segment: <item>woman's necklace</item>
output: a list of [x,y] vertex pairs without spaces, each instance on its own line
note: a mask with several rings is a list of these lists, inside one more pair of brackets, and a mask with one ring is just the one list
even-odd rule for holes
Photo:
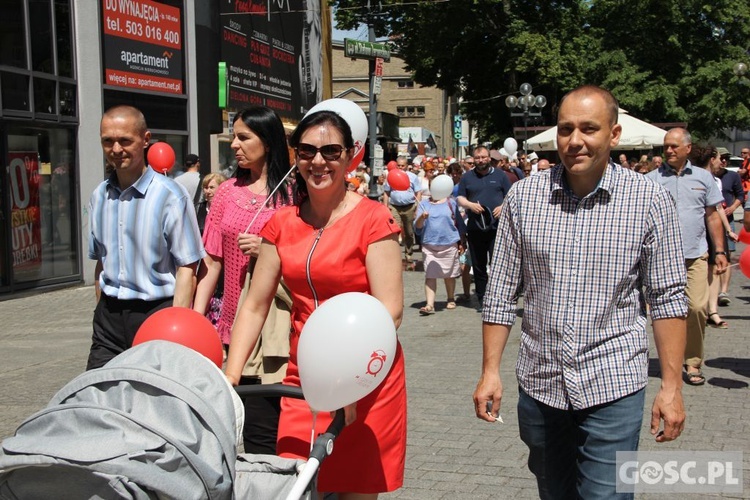
[[250,201],[251,205],[255,206],[258,202],[258,198],[262,196],[265,196],[267,189],[267,182],[263,187],[261,191],[257,193],[251,188],[251,184],[247,186],[249,191],[250,191],[252,197]]
[[326,223],[321,227],[317,227],[316,228],[314,224],[315,229],[321,232],[329,227],[337,220],[344,215],[348,204],[348,199],[349,198],[345,197],[340,209],[335,215],[333,213]]

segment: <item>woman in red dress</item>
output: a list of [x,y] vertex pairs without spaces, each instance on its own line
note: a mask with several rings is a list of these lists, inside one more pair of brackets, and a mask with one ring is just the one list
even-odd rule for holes
[[[300,385],[297,363],[297,347],[301,331],[309,315],[328,298],[348,291],[368,293],[380,300],[390,312],[397,329],[401,322],[403,307],[403,289],[400,250],[397,239],[399,228],[385,207],[346,189],[346,171],[352,157],[354,145],[349,125],[336,112],[320,111],[304,118],[289,140],[297,153],[297,206],[280,208],[261,232],[263,240],[251,287],[234,326],[226,369],[227,379],[236,384],[246,358],[255,343],[279,281],[283,277],[293,296],[290,360],[284,384]],[[337,439],[334,453],[322,463],[318,484],[320,491],[339,493],[341,499],[377,498],[378,493],[397,490],[403,482],[406,441],[406,398],[403,354],[399,343],[393,365],[383,382],[373,393],[345,408],[347,425]],[[277,450],[281,456],[305,458],[309,455],[313,415],[305,401],[283,399]],[[322,432],[330,423],[330,414],[317,415],[315,434]]]

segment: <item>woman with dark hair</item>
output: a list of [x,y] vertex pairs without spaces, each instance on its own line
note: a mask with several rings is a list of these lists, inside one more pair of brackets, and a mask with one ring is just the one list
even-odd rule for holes
[[[708,246],[708,281],[707,326],[722,329],[728,329],[728,323],[718,314],[718,298],[720,286],[719,280],[715,272],[716,247],[707,230],[706,235]],[[694,146],[691,152],[690,161],[697,166],[708,170],[713,176],[715,171],[721,166],[719,151],[711,144],[703,146]],[[738,236],[732,230],[724,211],[724,207],[722,203],[715,208],[725,229],[725,240],[722,248],[728,248],[728,237],[738,242]],[[720,191],[722,188],[721,181],[714,176],[714,180]],[[689,373],[690,380],[696,377]]]
[[[355,148],[350,127],[337,113],[321,111],[305,117],[290,138],[297,160],[296,206],[281,208],[260,233],[263,239],[253,281],[247,298],[241,306],[233,332],[226,367],[227,378],[236,385],[242,368],[257,339],[278,282],[282,276],[293,297],[290,355],[285,384],[300,385],[297,363],[297,347],[304,324],[312,312],[327,299],[345,292],[366,292],[382,302],[398,328],[403,314],[403,288],[400,251],[397,238],[400,230],[386,207],[346,189],[346,174]],[[394,490],[402,486],[406,443],[406,400],[403,353],[398,343],[392,368],[378,389],[345,409],[347,425],[335,442],[336,451],[322,464],[318,483],[320,491],[337,492],[341,499],[376,498],[378,493]],[[306,401],[283,399],[277,451],[280,456],[304,458],[309,455],[311,431],[314,422],[316,435],[330,424],[331,415],[320,413],[315,420]]]
[[[204,315],[222,270],[224,274],[224,292],[222,309],[217,327],[222,343],[227,347],[230,343],[231,330],[248,267],[253,265],[257,257],[261,239],[258,233],[280,206],[290,203],[290,188],[283,178],[290,168],[289,157],[284,128],[278,115],[268,107],[252,106],[237,114],[234,123],[234,137],[231,146],[235,153],[237,168],[235,176],[220,185],[215,194],[206,222],[203,239],[207,254],[198,277],[198,282],[193,309]],[[245,449],[247,453],[274,453],[279,409],[279,398],[248,398],[246,402]],[[280,362],[275,373],[264,372],[262,383],[279,382],[285,374],[285,362]],[[240,381],[243,385],[261,383],[260,376],[252,375]],[[282,185],[271,201],[267,196],[280,181]],[[285,361],[286,356],[275,356]]]

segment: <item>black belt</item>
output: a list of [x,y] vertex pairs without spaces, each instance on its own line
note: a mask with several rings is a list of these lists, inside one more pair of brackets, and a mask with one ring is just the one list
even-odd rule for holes
[[155,306],[167,301],[173,300],[173,297],[169,297],[151,300],[137,299],[121,299],[109,296],[102,292],[101,297],[110,305],[117,305],[121,307],[128,308],[135,306]]
[[411,203],[403,205],[392,205],[395,207],[399,208],[410,207],[414,205],[416,203],[414,202]]

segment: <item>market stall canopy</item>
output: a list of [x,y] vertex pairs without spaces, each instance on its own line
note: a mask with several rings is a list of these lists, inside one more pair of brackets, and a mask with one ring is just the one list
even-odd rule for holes
[[[660,128],[629,115],[627,111],[619,108],[618,122],[622,127],[622,133],[619,145],[612,149],[619,150],[637,150],[650,149],[656,146],[662,146],[666,131]],[[554,151],[558,148],[556,142],[557,128],[556,126],[528,139],[527,144],[527,149],[533,151]]]

